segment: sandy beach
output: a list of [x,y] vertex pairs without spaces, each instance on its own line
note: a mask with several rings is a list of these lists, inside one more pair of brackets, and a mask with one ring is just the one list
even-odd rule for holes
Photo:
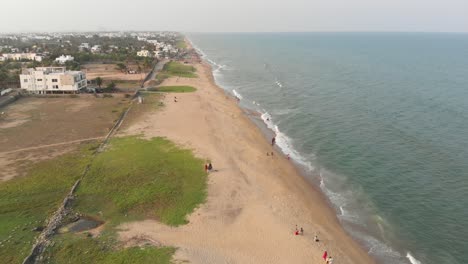
[[[235,99],[227,95],[214,82],[210,68],[206,63],[193,65],[197,68],[198,78],[180,78],[174,77],[166,80],[162,85],[189,85],[197,88],[197,92],[180,94],[167,94],[163,101],[165,106],[161,109],[144,114],[138,121],[128,126],[124,126],[123,135],[141,134],[148,138],[159,136],[165,137],[180,145],[194,150],[196,155],[212,162],[215,170],[209,174],[208,195],[207,201],[188,217],[189,224],[178,227],[170,227],[153,220],[123,224],[119,233],[120,239],[129,246],[145,240],[157,245],[173,246],[178,248],[174,257],[177,262],[188,261],[192,263],[325,263],[322,257],[325,250],[334,258],[333,263],[374,263],[367,253],[344,231],[336,217],[335,213],[329,206],[320,191],[304,179],[294,165],[272,147],[269,141],[238,106]],[[295,226],[304,229],[304,235],[294,235]],[[317,234],[321,242],[315,242],[313,237]],[[275,156],[267,156],[266,152],[274,151]],[[174,102],[174,96],[179,100]]]

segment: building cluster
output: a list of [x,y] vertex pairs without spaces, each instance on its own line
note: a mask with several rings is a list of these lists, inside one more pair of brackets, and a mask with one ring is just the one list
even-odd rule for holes
[[15,61],[36,61],[40,62],[42,61],[44,57],[41,55],[34,53],[4,53],[0,55],[0,61],[12,60]]
[[[169,32],[91,32],[89,33],[36,33],[0,34],[0,66],[12,61],[19,62],[15,64],[23,68],[18,85],[23,89],[31,93],[47,93],[78,92],[86,87],[86,75],[79,71],[67,71],[65,65],[70,68],[79,69],[79,65],[90,60],[103,58],[107,60],[124,56],[152,58],[177,58],[182,52],[175,46],[180,39],[179,33]],[[111,55],[113,56],[89,56],[93,54]],[[76,63],[68,63],[76,59]],[[51,67],[35,67],[38,65]],[[15,76],[19,76],[16,71]]]

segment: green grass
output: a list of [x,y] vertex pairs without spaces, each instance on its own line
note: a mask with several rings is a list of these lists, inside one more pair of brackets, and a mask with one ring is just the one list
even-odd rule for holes
[[91,157],[92,149],[96,145],[88,146],[80,150],[51,160],[41,162],[32,166],[28,171],[26,176],[13,179],[4,183],[0,183],[0,243],[0,255],[3,263],[21,263],[24,258],[30,251],[32,247],[32,243],[39,232],[32,231],[33,228],[44,225],[46,220],[58,207],[74,183],[81,175]]
[[186,49],[187,47],[186,42],[184,40],[180,40],[176,42],[176,47],[179,49]]
[[94,161],[88,176],[84,179],[77,193],[76,209],[83,213],[101,218],[105,221],[115,224],[127,221],[148,218],[157,219],[166,224],[175,226],[187,223],[185,216],[193,211],[195,207],[204,202],[206,195],[206,175],[203,169],[203,160],[194,157],[190,150],[180,149],[168,140],[161,138],[146,140],[135,137],[126,137],[111,140],[110,145],[106,151],[98,155]]
[[87,237],[83,234],[78,235],[70,234],[66,234],[54,239],[55,246],[48,248],[44,255],[46,259],[50,257],[48,263],[52,264],[71,263],[84,263],[107,264],[124,264],[128,263],[149,264],[169,264],[176,249],[167,247],[158,248],[150,246],[134,247],[117,250],[115,249],[111,240],[100,238],[99,239]]
[[[150,246],[143,247],[121,248],[116,236],[116,226],[124,222],[147,219],[156,219],[169,225],[176,226],[187,223],[186,216],[206,199],[207,176],[203,169],[203,160],[194,157],[191,151],[179,148],[173,143],[163,138],[155,138],[147,140],[136,137],[113,138],[104,152],[98,154],[93,161],[89,172],[77,190],[73,210],[106,222],[105,228],[101,235],[95,238],[80,234],[67,234],[57,235],[53,238],[54,246],[49,247],[44,255],[49,263],[170,263],[175,248],[158,248]],[[96,145],[90,145],[77,152],[34,165],[27,176],[9,181],[0,185],[0,240],[7,240],[0,247],[0,257],[6,263],[20,263],[29,252],[37,232],[31,231],[35,227],[41,225],[57,208],[75,181],[79,177],[90,160],[91,154]]]
[[169,74],[171,76],[175,76],[191,78],[195,78],[198,76],[195,74],[196,70],[195,67],[189,65],[185,65],[178,62],[172,61],[165,64],[161,73],[165,74]]
[[155,88],[155,91],[164,92],[184,93],[189,92],[193,92],[197,89],[191,86],[161,86]]

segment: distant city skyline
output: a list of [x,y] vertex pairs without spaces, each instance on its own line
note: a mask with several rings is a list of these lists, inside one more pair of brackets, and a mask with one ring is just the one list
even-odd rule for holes
[[337,0],[333,1],[321,0],[312,1],[302,0],[277,1],[273,0],[250,0],[224,1],[220,0],[176,1],[157,1],[147,2],[143,0],[124,1],[118,0],[103,0],[99,1],[83,0],[79,1],[65,0],[50,0],[46,1],[24,0],[19,3],[10,1],[2,3],[2,16],[0,16],[0,33],[32,32],[109,31],[147,31],[214,32],[300,32],[319,31],[360,32],[364,31],[379,32],[468,32],[468,1],[458,0],[437,1],[433,0],[385,0],[381,1],[363,0]]

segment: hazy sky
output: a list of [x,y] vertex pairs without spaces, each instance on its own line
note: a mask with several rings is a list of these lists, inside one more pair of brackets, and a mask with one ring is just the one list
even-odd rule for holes
[[401,31],[468,32],[468,0],[283,0],[161,0],[23,0],[19,1],[2,1],[0,16],[0,32],[33,31],[86,31],[109,30],[166,30],[198,32],[223,32],[294,31]]

